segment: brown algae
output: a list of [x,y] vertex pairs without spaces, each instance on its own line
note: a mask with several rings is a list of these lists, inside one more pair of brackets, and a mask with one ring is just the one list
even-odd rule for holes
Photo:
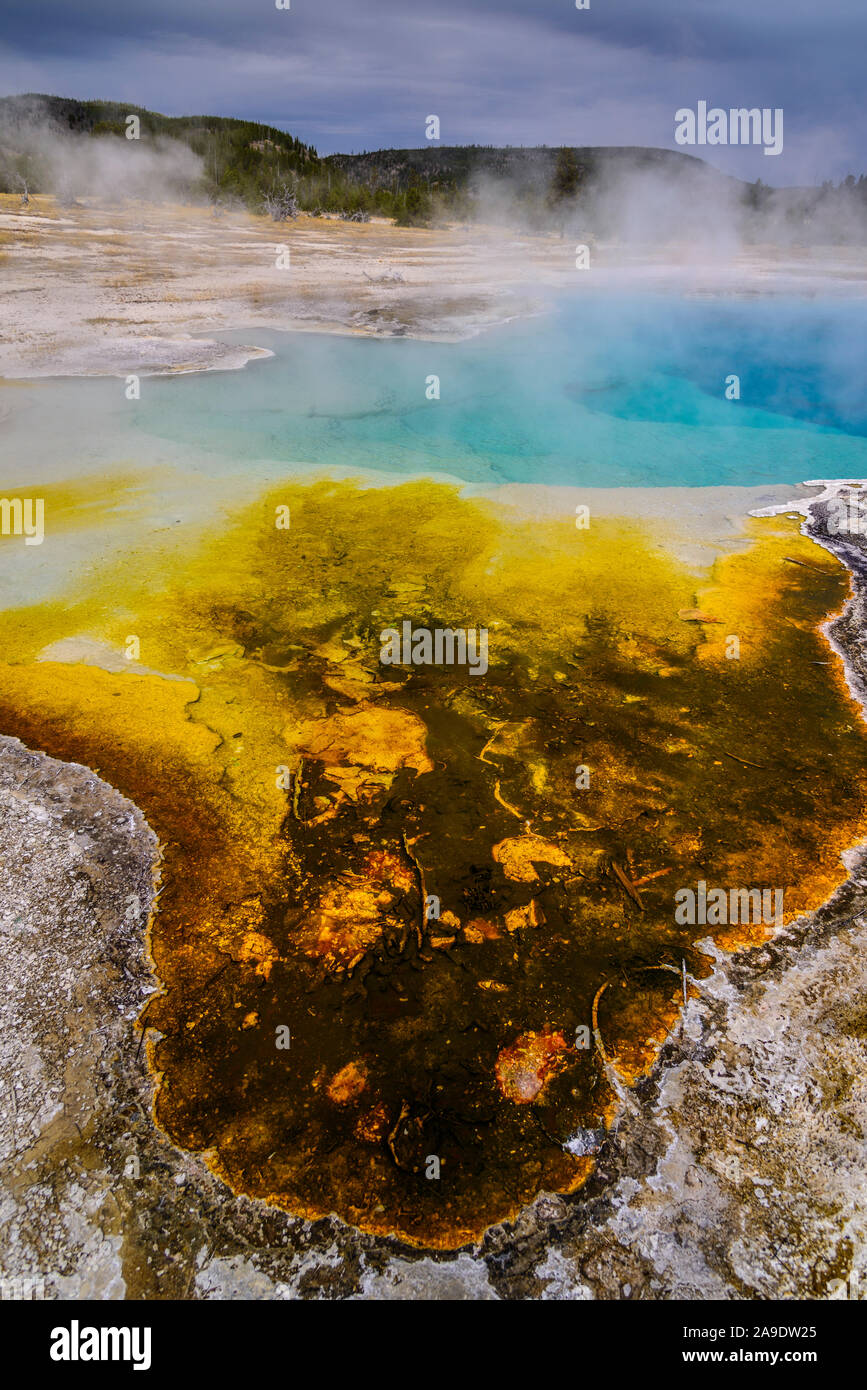
[[[93,767],[142,807],[164,846],[163,890],[150,935],[161,990],[145,1011],[159,1123],[178,1145],[199,1151],[232,1188],[312,1218],[334,1212],[366,1230],[453,1248],[516,1213],[541,1190],[574,1191],[592,1170],[592,1139],[617,1110],[617,1090],[648,1070],[679,1012],[682,962],[695,978],[707,969],[697,943],[708,936],[728,948],[767,937],[768,925],[677,925],[674,892],[698,885],[784,889],[786,919],[818,906],[845,876],[840,853],[862,837],[867,745],[858,711],[817,627],[847,596],[846,572],[782,518],[750,524],[750,545],[697,578],[633,521],[530,522],[440,484],[421,482],[368,490],[349,484],[287,485],[240,514],[227,531],[193,550],[109,565],[68,601],[0,614],[0,727],[36,748]],[[490,669],[480,678],[460,666],[381,666],[379,633],[406,620],[428,628],[488,628]],[[141,663],[167,677],[35,660],[47,644],[80,635],[120,653],[130,633],[139,637]],[[275,526],[277,508],[289,505],[291,530]]]

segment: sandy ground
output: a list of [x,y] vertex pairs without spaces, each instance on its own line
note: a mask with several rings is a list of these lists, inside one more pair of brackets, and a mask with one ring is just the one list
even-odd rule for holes
[[[238,367],[256,352],[216,344],[205,335],[229,328],[325,329],[342,332],[460,336],[535,307],[523,286],[551,259],[566,262],[565,243],[532,244],[522,239],[401,229],[381,220],[362,225],[305,216],[284,224],[238,211],[215,216],[206,208],[141,205],[60,210],[48,199],[35,199],[28,210],[16,210],[16,199],[0,199],[0,249],[3,253],[3,340],[0,346],[0,375],[17,376]],[[556,263],[547,270],[557,278]]]
[[768,293],[802,288],[850,295],[867,293],[867,272],[861,254],[838,248],[780,254],[769,248],[699,252],[695,247],[592,247],[590,272],[576,269],[574,244],[556,236],[524,236],[492,228],[400,229],[381,219],[360,225],[302,215],[295,222],[279,223],[238,210],[215,215],[208,208],[130,203],[61,208],[50,198],[36,197],[25,210],[17,197],[1,195],[0,206],[0,377],[13,378],[53,375],[145,373],[237,368],[259,353],[253,336],[249,347],[229,347],[208,337],[223,330],[266,328],[427,337],[463,337],[511,317],[538,311],[550,290],[639,280],[646,288],[682,286],[694,292]]

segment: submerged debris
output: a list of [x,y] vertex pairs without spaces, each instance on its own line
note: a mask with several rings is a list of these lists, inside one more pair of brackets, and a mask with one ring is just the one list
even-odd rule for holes
[[530,1032],[519,1036],[511,1046],[503,1049],[497,1058],[496,1071],[497,1082],[503,1097],[518,1104],[529,1104],[539,1097],[549,1079],[562,1064],[568,1045],[562,1034],[549,1027],[540,1033]]
[[535,835],[527,835],[522,837],[512,837],[504,840],[494,846],[492,851],[494,859],[501,864],[507,877],[514,881],[528,883],[539,883],[539,875],[534,864],[541,863],[562,867],[571,867],[571,861],[560,847]]

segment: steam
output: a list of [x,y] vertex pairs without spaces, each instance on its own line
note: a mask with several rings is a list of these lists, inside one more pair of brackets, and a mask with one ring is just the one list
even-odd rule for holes
[[80,197],[95,197],[108,202],[128,197],[152,202],[200,200],[200,182],[203,172],[203,161],[185,144],[165,137],[130,139],[114,134],[78,135],[52,119],[44,104],[34,97],[25,103],[18,99],[13,113],[0,112],[0,183],[12,192],[21,191],[26,183],[30,190],[49,191],[65,202]]
[[[437,191],[437,180],[449,181],[449,150],[439,151],[441,165],[426,163],[424,171],[435,223],[469,222],[528,232],[557,232],[571,239],[623,245],[649,251],[676,244],[689,259],[732,254],[758,243],[786,249],[817,246],[863,246],[867,241],[867,178],[850,178],[840,187],[775,188],[745,183],[682,151],[641,148],[597,148],[573,152],[574,182],[557,180],[558,152],[549,148],[480,151],[483,167],[471,174],[467,183],[445,195]],[[0,105],[0,187],[8,191],[52,192],[67,202],[79,197],[201,203],[207,200],[204,162],[186,143],[163,136],[128,139],[118,133],[78,133],[57,118],[44,99],[17,97]],[[354,172],[346,165],[343,173],[372,189],[395,172],[389,164],[383,170],[367,163]],[[231,204],[233,195],[220,193],[220,203]]]
[[[467,220],[524,231],[557,231],[579,242],[585,238],[650,250],[676,245],[698,258],[718,254],[732,255],[753,244],[773,245],[783,249],[820,246],[863,246],[867,241],[867,179],[849,179],[839,187],[776,188],[742,182],[693,157],[665,150],[604,150],[594,151],[594,171],[584,178],[575,196],[559,200],[551,198],[551,162],[526,175],[484,173],[472,179],[464,211]],[[451,220],[448,206],[441,206],[441,221]]]

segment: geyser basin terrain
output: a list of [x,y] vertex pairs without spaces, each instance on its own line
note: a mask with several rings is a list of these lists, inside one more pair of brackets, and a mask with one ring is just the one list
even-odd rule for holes
[[[846,573],[784,517],[752,524],[750,546],[697,574],[634,519],[531,521],[433,482],[374,489],[287,481],[202,542],[164,547],[158,571],[146,548],[83,579],[72,595],[1,616],[0,724],[32,746],[91,766],[140,805],[164,846],[163,890],[150,941],[163,992],[145,1011],[160,1123],[177,1144],[198,1150],[234,1188],[312,1217],[334,1211],[363,1229],[448,1248],[474,1238],[541,1192],[579,1187],[622,1087],[649,1067],[682,1002],[680,970],[703,975],[702,938],[730,947],[764,938],[770,928],[676,923],[674,893],[699,884],[784,890],[786,919],[818,905],[845,876],[839,854],[862,836],[867,747],[858,710],[817,627],[846,597]],[[476,678],[464,667],[382,667],[379,634],[406,619],[426,628],[487,628],[490,669]],[[139,638],[138,667],[121,671],[56,659],[58,641],[87,640],[89,659],[115,664],[131,633]],[[580,1030],[596,1026],[600,1045],[583,1047]],[[290,529],[275,526],[279,507],[291,508]],[[439,918],[423,912],[430,894],[440,898]]]

